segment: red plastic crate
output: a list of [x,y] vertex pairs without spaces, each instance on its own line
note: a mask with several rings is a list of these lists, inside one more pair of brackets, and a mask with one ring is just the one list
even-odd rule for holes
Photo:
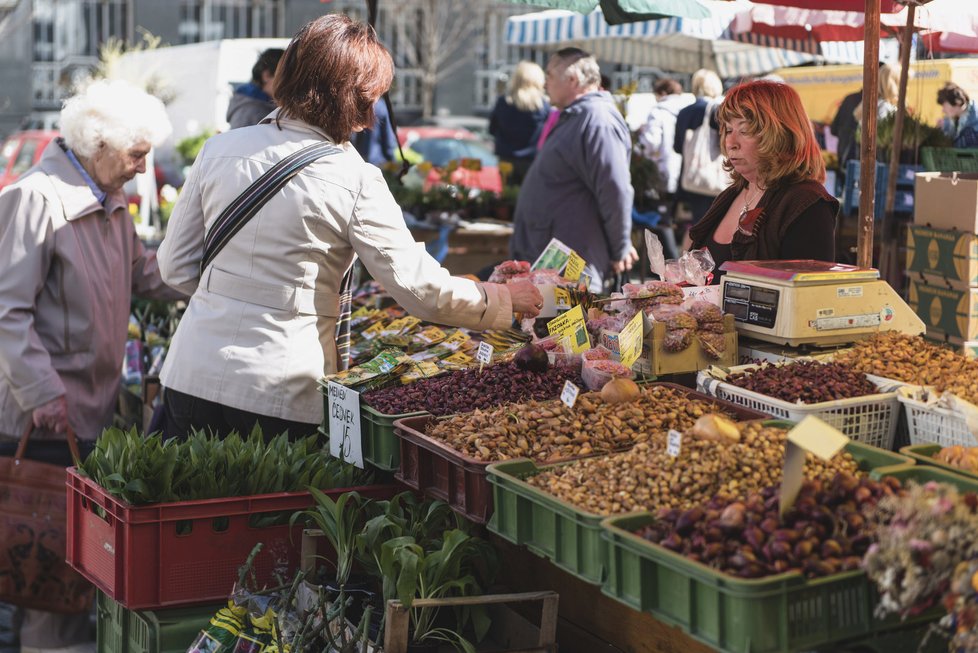
[[[395,432],[400,442],[400,470],[394,475],[402,483],[431,497],[445,501],[455,510],[474,522],[486,524],[492,514],[493,508],[492,489],[487,477],[487,468],[491,462],[481,461],[467,456],[443,442],[425,435],[429,424],[438,419],[430,414],[399,419],[394,422]],[[712,397],[673,383],[654,383],[649,386],[664,386],[679,390],[691,397],[701,399],[716,405],[739,420],[767,419],[767,415],[734,403]]]
[[[67,562],[111,598],[131,610],[146,610],[226,601],[241,566],[256,543],[262,542],[264,547],[255,561],[254,569],[259,583],[274,584],[273,571],[280,560],[287,563],[284,573],[293,573],[298,567],[302,525],[291,528],[286,524],[256,528],[249,523],[250,517],[266,513],[293,512],[311,507],[315,503],[308,492],[284,493],[158,504],[136,507],[119,500],[89,478],[82,477],[73,467],[68,469]],[[394,484],[329,490],[324,493],[334,497],[353,490],[368,498],[389,499],[400,490]]]

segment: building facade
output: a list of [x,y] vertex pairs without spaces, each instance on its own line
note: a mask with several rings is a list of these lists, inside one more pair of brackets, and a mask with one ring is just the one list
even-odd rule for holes
[[[54,116],[77,82],[97,64],[101,46],[114,39],[128,43],[137,43],[145,32],[161,39],[162,44],[175,45],[230,38],[287,37],[308,21],[327,12],[343,12],[362,20],[367,20],[365,0],[0,0],[0,135],[18,128],[30,115],[38,126],[45,115]],[[379,0],[377,31],[394,56],[397,69],[392,99],[405,119],[421,113],[427,98],[430,111],[457,114],[485,114],[490,109],[514,66],[522,58],[540,59],[542,55],[505,45],[505,27],[508,16],[527,11],[527,7],[503,2],[472,2],[468,0]],[[426,57],[441,58],[438,68],[425,67]]]

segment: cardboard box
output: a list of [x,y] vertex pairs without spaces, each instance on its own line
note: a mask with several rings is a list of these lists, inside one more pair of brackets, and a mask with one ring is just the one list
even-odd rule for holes
[[911,279],[909,291],[908,303],[915,312],[924,322],[928,332],[936,332],[965,341],[978,339],[978,287],[965,290],[934,285]]
[[651,373],[656,376],[675,373],[695,372],[713,365],[728,366],[736,365],[738,358],[738,337],[733,316],[728,314],[724,318],[725,351],[719,360],[707,355],[694,337],[693,342],[684,351],[673,353],[665,350],[662,345],[666,335],[665,323],[654,322],[652,332],[648,338]]
[[954,230],[939,230],[912,224],[907,231],[907,269],[911,272],[917,272],[924,280],[935,285],[948,285],[961,289],[978,285],[978,235]]
[[945,346],[968,358],[978,358],[978,340],[964,340],[960,338],[946,334],[937,330],[928,330],[925,335],[926,339]]
[[970,233],[978,232],[978,173],[955,173],[925,172],[916,174],[915,191],[914,224],[928,226],[936,229],[957,230]]

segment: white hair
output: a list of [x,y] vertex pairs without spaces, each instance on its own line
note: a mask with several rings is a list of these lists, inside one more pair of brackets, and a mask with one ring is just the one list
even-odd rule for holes
[[691,82],[691,89],[694,96],[698,97],[715,98],[723,94],[723,86],[721,81],[717,74],[711,70],[707,69],[700,69],[693,74]]
[[596,88],[600,87],[601,77],[600,68],[595,58],[584,51],[577,48],[565,48],[553,54],[552,58],[558,65],[563,67],[563,74],[566,78],[576,80],[580,88],[585,89]]
[[92,157],[103,143],[114,150],[123,152],[144,141],[156,147],[170,135],[172,128],[163,104],[160,100],[128,82],[121,80],[99,80],[93,82],[80,92],[66,101],[61,112],[60,130],[67,146],[78,155],[87,158]]

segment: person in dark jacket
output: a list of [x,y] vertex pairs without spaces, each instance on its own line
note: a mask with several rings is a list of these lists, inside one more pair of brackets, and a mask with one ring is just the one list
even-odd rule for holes
[[[722,82],[716,73],[707,69],[700,69],[692,76],[691,90],[696,99],[694,103],[683,108],[677,113],[673,148],[675,153],[683,156],[687,133],[693,131],[702,126],[708,104],[722,95],[723,89]],[[691,214],[691,224],[695,224],[707,211],[716,197],[688,191],[682,187],[682,169],[676,199],[686,204]],[[686,162],[682,161],[685,169]]]
[[565,48],[552,55],[547,67],[546,87],[552,104],[562,110],[560,116],[528,172],[517,201],[511,247],[514,258],[534,261],[553,237],[557,238],[576,251],[587,262],[586,271],[591,277],[591,290],[600,290],[611,274],[628,271],[637,259],[637,254],[631,243],[631,213],[634,193],[631,183],[629,164],[631,144],[630,132],[611,95],[599,90],[600,72],[595,58],[579,48]]
[[942,107],[945,117],[941,124],[942,131],[952,140],[953,148],[978,148],[978,106],[961,87],[949,81],[938,92],[937,101]]
[[506,95],[499,97],[490,116],[489,132],[495,137],[495,152],[501,160],[511,163],[514,168],[509,181],[515,184],[521,183],[537,151],[537,143],[551,107],[544,94],[545,74],[538,64],[524,60],[518,64],[509,82]]
[[721,138],[721,150],[726,160],[725,167],[731,174],[734,182],[718,196],[707,213],[690,231],[693,248],[708,248],[718,266],[729,260],[762,260],[811,259],[835,262],[835,225],[840,203],[824,189],[825,167],[810,120],[796,91],[784,83],[757,80],[737,86],[730,90],[717,112]]
[[237,87],[230,101],[226,117],[231,129],[254,125],[276,108],[272,95],[274,77],[276,68],[284,50],[277,48],[269,48],[262,52],[252,69],[252,80]]
[[375,119],[372,128],[363,130],[353,135],[351,139],[355,147],[365,161],[374,165],[380,166],[388,162],[394,161],[397,142],[391,119],[383,97],[374,104]]

